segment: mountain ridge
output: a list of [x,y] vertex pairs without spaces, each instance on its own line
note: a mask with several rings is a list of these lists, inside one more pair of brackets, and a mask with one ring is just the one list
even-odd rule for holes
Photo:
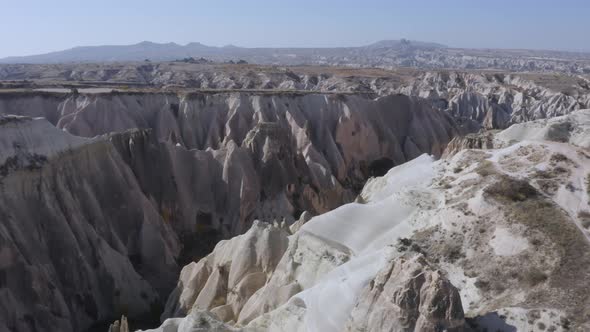
[[[67,59],[73,56],[72,52],[102,49],[106,51],[121,50],[128,52],[138,48],[156,48],[163,49],[168,46],[167,53],[172,50],[189,52],[193,52],[197,50],[214,50],[220,52],[227,50],[265,50],[306,49],[341,49],[373,47],[378,45],[390,47],[402,45],[409,42],[416,45],[414,47],[447,47],[444,45],[434,43],[415,41],[409,41],[404,38],[399,40],[382,40],[368,45],[349,47],[328,47],[324,48],[310,47],[241,47],[231,44],[219,47],[206,45],[199,42],[190,42],[183,45],[174,42],[160,43],[149,41],[142,41],[134,44],[110,45],[91,45],[77,46],[62,50],[37,54],[18,56],[11,56],[0,58],[0,63],[39,63],[47,62],[52,63],[57,63],[66,61],[71,63],[72,59]],[[86,62],[99,61],[98,56],[94,58],[80,58],[78,62]],[[122,58],[120,61],[143,60],[139,58]],[[174,60],[163,53],[160,57],[166,57],[158,60]],[[184,56],[179,53],[176,58]],[[148,49],[143,50],[148,52]]]
[[367,45],[351,47],[328,47],[324,48],[302,47],[285,47],[273,48],[265,47],[209,46],[195,42],[184,45],[173,43],[157,43],[146,41],[130,45],[81,46],[66,50],[42,54],[0,59],[0,64],[61,64],[76,63],[80,64],[101,63],[148,62],[188,62],[201,58],[213,63],[232,63],[283,66],[311,65],[316,66],[341,66],[359,68],[380,68],[390,70],[396,68],[447,69],[460,69],[505,70],[521,72],[544,72],[576,74],[590,74],[590,53],[582,53],[555,51],[529,50],[451,48],[441,44],[401,39],[399,40],[383,40]]

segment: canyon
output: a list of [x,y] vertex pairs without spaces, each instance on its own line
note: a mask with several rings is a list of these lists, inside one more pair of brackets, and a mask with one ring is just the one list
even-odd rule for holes
[[363,95],[369,98],[399,94],[424,98],[431,103],[431,107],[448,112],[471,130],[477,130],[477,125],[490,129],[503,129],[514,123],[564,115],[574,110],[590,108],[590,76],[527,72],[459,70],[433,70],[402,68],[395,69],[298,66],[283,67],[258,65],[202,64],[162,62],[158,63],[111,63],[89,64],[21,65],[0,65],[0,79],[5,90],[52,92],[67,93],[76,90],[92,92],[167,92],[171,94],[198,92],[267,92],[278,91],[290,93],[329,93]]
[[590,231],[590,110],[581,110],[567,116],[515,125],[494,135],[488,149],[459,148],[439,161],[425,154],[368,181],[356,201],[291,227],[281,224],[255,223],[246,234],[219,243],[209,256],[184,267],[175,290],[168,299],[162,326],[148,332],[209,330],[217,331],[586,331],[590,326],[587,310],[590,300],[585,290],[588,286]]
[[590,89],[585,75],[439,70],[325,67],[279,67],[254,65],[163,63],[20,65],[0,65],[0,312],[0,331],[103,331],[123,314],[125,318],[110,327],[111,332],[144,329],[151,331],[389,331],[580,330],[588,329],[586,287],[590,172]]
[[220,240],[246,231],[255,219],[292,223],[303,213],[319,214],[351,201],[370,175],[381,175],[390,167],[414,158],[423,153],[441,155],[446,145],[459,131],[451,117],[433,109],[426,102],[406,96],[391,96],[373,100],[358,96],[311,94],[307,95],[236,93],[202,94],[180,96],[165,94],[110,94],[69,95],[45,93],[1,94],[0,112],[9,114],[1,120],[2,162],[1,168],[3,231],[2,251],[3,282],[7,290],[2,299],[5,328],[18,331],[82,330],[125,311],[134,320],[154,314],[173,288],[179,266],[203,256]]

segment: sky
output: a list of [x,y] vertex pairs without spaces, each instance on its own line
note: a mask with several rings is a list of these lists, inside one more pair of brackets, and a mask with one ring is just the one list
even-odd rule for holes
[[407,39],[442,43],[452,47],[549,49],[579,51],[590,51],[590,0],[355,0],[144,0],[0,0],[0,57],[37,54],[66,49],[77,46],[133,44],[142,41],[187,43],[198,42],[213,46],[234,45],[248,47],[318,47],[359,46],[386,39]]

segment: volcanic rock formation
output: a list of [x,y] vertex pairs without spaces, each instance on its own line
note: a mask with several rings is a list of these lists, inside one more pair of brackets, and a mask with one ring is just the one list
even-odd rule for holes
[[[92,98],[69,98],[69,106],[57,106],[71,89],[62,87],[78,86],[81,91],[97,92],[114,90],[123,91],[122,95],[129,95],[129,84],[134,85],[137,91],[152,91],[154,87],[169,92],[170,104],[179,104],[175,97],[177,91],[199,89],[219,91],[260,90],[271,93],[276,90],[285,91],[283,95],[294,94],[298,91],[363,94],[367,96],[386,96],[398,93],[425,98],[437,109],[445,110],[471,131],[481,127],[492,129],[503,129],[514,123],[564,115],[576,110],[590,107],[590,76],[582,76],[523,73],[463,71],[423,71],[399,68],[394,70],[330,67],[319,70],[313,67],[293,67],[283,68],[268,66],[199,65],[160,63],[151,65],[147,73],[145,64],[90,64],[64,65],[48,68],[42,67],[4,68],[0,67],[0,79],[15,79],[16,81],[1,83],[9,88],[42,88],[30,93],[30,97],[40,97],[27,103],[38,103],[37,108],[28,110],[51,117],[53,123],[66,114],[77,113],[75,109],[109,107],[113,106],[103,100],[96,101]],[[128,127],[137,120],[132,113],[127,115],[111,114],[117,116],[113,121],[121,121],[117,126]],[[9,99],[11,104],[2,108],[18,108],[14,99]],[[144,93],[143,99],[149,104],[159,98],[151,99]],[[105,121],[98,118],[86,117],[86,121]],[[104,133],[107,129],[97,125],[94,129]],[[64,119],[64,127],[73,119]],[[53,101],[42,94],[56,97]],[[60,108],[61,115],[55,112],[55,108]],[[124,106],[136,109],[131,103]],[[43,112],[44,107],[53,112]],[[83,132],[89,128],[78,127]],[[103,89],[92,89],[94,85]],[[87,85],[90,89],[81,89]]]
[[[185,211],[201,204],[194,204],[186,193],[195,187],[181,188],[185,185],[177,180],[174,185],[182,195],[166,194],[171,189],[159,188],[166,182],[156,182],[141,176],[150,172],[141,168],[165,167],[156,165],[171,163],[165,161],[154,164],[146,161],[161,158],[149,152],[168,148],[175,157],[186,159],[190,155],[213,164],[223,162],[222,176],[226,183],[226,192],[234,196],[223,206],[202,211],[213,224],[224,224],[222,231],[225,236],[241,233],[249,227],[244,224],[255,215],[268,219],[286,217],[290,223],[305,209],[313,213],[322,213],[354,198],[354,194],[384,158],[393,166],[415,157],[424,152],[440,157],[449,140],[459,132],[451,118],[440,112],[435,112],[419,100],[402,96],[383,97],[375,100],[355,96],[230,93],[189,95],[149,94],[94,94],[69,96],[57,94],[37,95],[11,95],[0,98],[0,113],[45,117],[57,126],[75,135],[89,137],[134,128],[151,128],[157,139],[190,149],[206,150],[189,152],[169,147],[147,149],[140,133],[132,134],[127,148],[122,137],[113,139],[124,156],[133,155],[138,159],[132,165],[135,174],[139,174],[144,191],[157,194],[159,205],[171,210],[167,214],[186,221],[181,223],[192,225],[197,213]],[[235,214],[219,222],[218,211],[230,212]],[[211,199],[207,204],[220,204],[224,199]],[[201,173],[188,167],[183,170],[195,175]],[[176,200],[180,206],[170,206]],[[129,164],[133,157],[125,157]]]
[[466,121],[473,121],[487,129],[504,129],[513,123],[517,123],[569,114],[573,111],[590,107],[590,91],[582,80],[576,84],[566,84],[560,85],[556,82],[557,89],[541,85],[513,74],[496,73],[492,74],[449,72],[428,72],[419,76],[413,82],[406,86],[401,87],[396,91],[408,95],[414,95],[429,99],[435,107],[446,111],[454,117]]
[[371,282],[361,292],[346,324],[346,331],[438,331],[462,331],[465,323],[463,310],[458,290],[443,276],[442,272],[433,270],[422,256],[416,256],[410,259],[399,258],[377,274]]
[[[590,285],[590,217],[590,110],[582,110],[567,116],[515,125],[493,136],[494,149],[456,149],[448,158],[437,161],[424,155],[391,170],[383,177],[371,179],[364,187],[359,200],[313,218],[288,238],[288,247],[273,271],[265,271],[266,283],[251,295],[250,299],[240,298],[238,315],[210,315],[200,307],[191,309],[185,318],[169,318],[158,331],[187,331],[204,326],[199,322],[214,322],[221,330],[236,331],[431,331],[435,330],[568,331],[587,331],[590,325],[587,309],[590,299],[586,290]],[[210,275],[206,283],[197,278],[183,278],[178,286],[186,298],[195,298],[219,288],[211,287],[216,277]],[[217,311],[234,304],[227,301],[232,291],[225,289]],[[259,259],[250,259],[250,264],[240,265],[240,271],[257,270]],[[258,244],[256,248],[269,248],[267,237],[247,240]],[[257,224],[249,233],[254,236],[264,229],[275,226]],[[178,299],[174,293],[167,307],[178,307]],[[222,244],[210,257],[223,253]],[[252,257],[263,257],[262,251],[254,251]],[[239,237],[231,243],[243,243]]]
[[81,330],[98,321],[109,319],[122,310],[135,317],[149,313],[152,305],[169,291],[171,279],[175,276],[176,265],[175,258],[180,250],[176,235],[143,193],[134,175],[111,144],[107,140],[79,138],[59,130],[45,120],[17,117],[2,117],[0,121],[0,213],[2,220],[0,231],[0,266],[2,286],[0,328],[12,331],[68,331]]
[[[352,200],[368,176],[375,172],[373,161],[387,159],[393,167],[422,153],[441,155],[448,141],[459,131],[450,117],[413,98],[394,96],[372,100],[357,96],[245,94],[233,93],[183,96],[160,94],[123,94],[62,96],[58,94],[2,95],[2,112],[46,117],[51,123],[41,118],[7,116],[0,119],[0,214],[3,220],[0,230],[0,280],[5,291],[0,294],[0,327],[14,331],[79,331],[101,321],[110,321],[124,313],[134,319],[153,316],[174,286],[179,265],[202,258],[219,239],[246,232],[254,219],[285,221],[284,232],[304,210],[314,214],[322,213]],[[253,274],[251,280],[240,286],[241,277],[229,278],[226,287],[237,287],[246,293],[228,297],[223,301],[239,303],[216,312],[238,320],[244,312],[267,312],[266,308],[246,303],[256,289],[266,283],[277,257],[271,255],[268,262],[253,268],[214,271],[222,289],[225,273]],[[204,298],[196,302],[200,308],[212,309],[217,300],[215,291],[209,301]],[[193,307],[189,300],[169,314],[181,314]],[[305,213],[294,228],[301,227],[308,218]]]

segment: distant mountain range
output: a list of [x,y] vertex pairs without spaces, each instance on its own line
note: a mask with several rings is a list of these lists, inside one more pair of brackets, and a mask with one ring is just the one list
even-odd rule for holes
[[331,56],[338,54],[345,54],[354,50],[397,49],[405,49],[409,48],[422,49],[444,48],[448,47],[441,44],[404,40],[384,40],[370,45],[359,47],[317,48],[247,48],[230,45],[219,47],[209,46],[195,42],[184,45],[173,43],[157,43],[146,41],[131,45],[83,46],[65,50],[36,55],[7,57],[0,59],[0,63],[32,63],[36,64],[45,63],[92,62],[108,62],[141,61],[148,59],[154,61],[168,61],[190,57],[203,57],[213,60],[225,60],[243,58],[254,60],[267,59],[261,62],[274,62],[270,59],[285,57],[289,58],[298,57],[307,57],[314,54],[318,55]]
[[[557,51],[489,49],[472,49],[450,48],[441,44],[400,39],[402,40],[384,40],[369,45],[356,47],[316,48],[248,48],[229,45],[222,47],[214,47],[196,43],[181,45],[174,43],[155,43],[147,41],[132,45],[88,46],[43,54],[0,59],[0,64],[104,63],[113,62],[135,62],[149,60],[155,62],[173,61],[187,59],[192,63],[225,62],[233,62],[269,65],[313,65],[359,67],[375,67],[387,69],[402,67],[408,67],[424,69],[473,69],[496,70],[526,72],[556,72],[572,74],[590,74],[590,53],[581,53]],[[15,72],[13,67],[9,72]]]

